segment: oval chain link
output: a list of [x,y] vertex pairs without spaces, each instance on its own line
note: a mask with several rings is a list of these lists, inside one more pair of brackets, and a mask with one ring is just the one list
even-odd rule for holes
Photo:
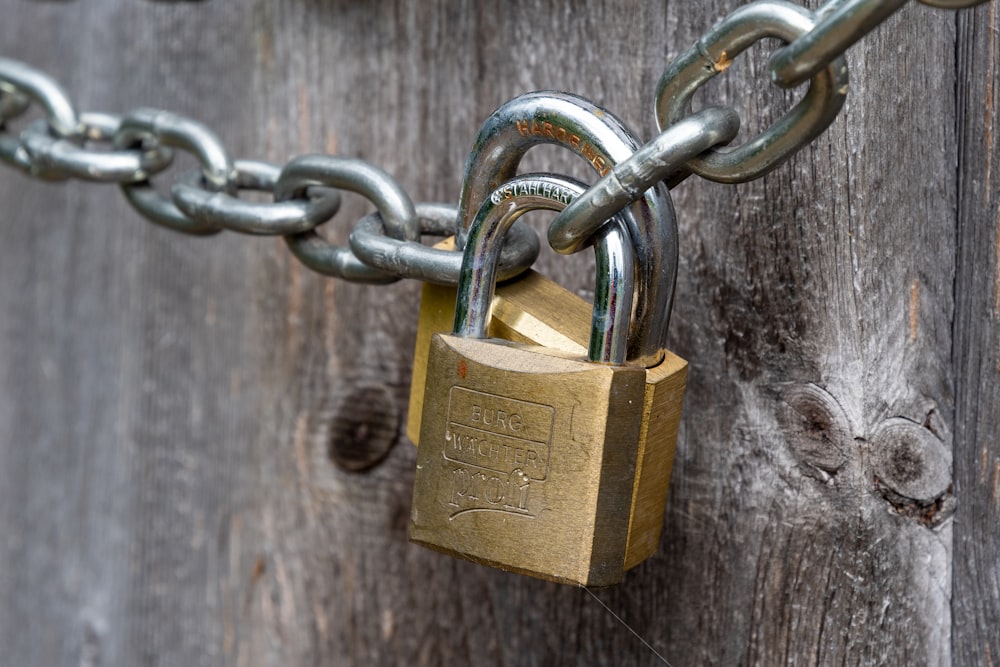
[[[762,0],[735,10],[707,33],[692,47],[673,62],[662,75],[656,97],[657,122],[661,132],[690,114],[691,100],[698,89],[708,81],[728,69],[736,57],[756,42],[766,38],[777,38],[790,42],[809,32],[816,23],[815,14],[793,4],[777,0]],[[840,111],[847,93],[847,69],[842,58],[836,58],[813,77],[807,94],[788,112],[768,129],[739,147],[728,149],[711,149],[702,156],[686,163],[689,169],[704,178],[718,182],[737,183],[755,179],[776,168],[826,129]]]
[[[275,201],[282,201],[302,197],[309,187],[319,185],[349,190],[363,195],[374,203],[382,216],[388,234],[393,238],[406,241],[417,241],[420,236],[420,226],[413,203],[397,182],[381,169],[357,159],[320,155],[310,155],[293,159],[282,171],[275,188]],[[312,230],[285,237],[291,252],[309,268],[321,274],[357,282],[380,284],[395,282],[400,277],[379,270],[359,260],[348,247],[333,245]]]
[[[325,222],[335,215],[340,205],[340,194],[332,188],[310,186],[305,189],[303,198],[265,203],[245,201],[228,193],[205,189],[201,172],[192,171],[183,175],[171,188],[174,204],[188,217],[208,227],[218,227],[249,235],[286,235],[308,231]],[[240,191],[255,191],[273,194],[281,172],[281,167],[270,163],[251,160],[237,160],[234,164],[233,186]]]
[[[173,157],[172,151],[165,146],[156,146],[148,148],[96,151],[80,142],[52,135],[50,126],[43,119],[33,122],[21,135],[20,140],[31,173],[50,173],[95,182],[132,183],[148,179],[152,175],[164,170],[171,164]],[[102,113],[82,113],[80,117],[82,139],[88,142],[111,144],[114,136],[119,130],[122,121],[119,117]]]
[[[235,193],[235,173],[230,158],[218,137],[205,125],[170,112],[152,109],[139,109],[125,116],[114,138],[114,145],[120,149],[133,148],[148,141],[185,150],[196,156],[200,162],[202,182],[205,189]],[[122,183],[121,187],[129,203],[149,221],[189,234],[207,235],[221,231],[221,226],[194,220],[183,213],[172,200],[157,192],[147,179],[132,183]]]
[[[0,84],[9,90],[15,90],[18,94],[39,105],[45,110],[47,120],[54,134],[64,138],[78,138],[81,133],[80,123],[74,106],[67,93],[57,81],[48,75],[21,62],[0,57]],[[11,117],[4,112],[0,117],[1,122]],[[21,109],[13,115],[18,115],[25,110]],[[22,105],[14,104],[15,108]]]
[[[427,246],[414,241],[397,240],[387,235],[384,221],[379,213],[374,213],[363,218],[356,223],[349,240],[354,254],[365,263],[396,276],[442,285],[457,285],[461,271],[463,252]],[[499,258],[497,275],[501,281],[514,277],[531,267],[540,252],[539,237],[523,223],[515,223],[508,233]],[[453,235],[459,222],[458,207],[437,203],[417,203],[416,210],[422,236],[448,237]]]
[[[775,51],[770,60],[772,81],[779,86],[790,88],[807,81],[906,4],[907,0],[831,0],[815,12],[821,18],[813,29],[786,46]],[[957,9],[971,7],[989,0],[920,0],[923,4],[941,8]]]

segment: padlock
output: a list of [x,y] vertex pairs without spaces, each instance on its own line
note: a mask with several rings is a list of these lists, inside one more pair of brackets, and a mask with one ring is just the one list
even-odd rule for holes
[[506,228],[522,210],[503,205],[503,189],[541,189],[537,176],[515,177],[483,204],[470,231],[456,305],[455,335],[434,335],[431,347],[410,529],[410,539],[447,553],[505,569],[563,582],[599,586],[619,582],[626,568],[643,413],[646,395],[646,369],[624,364],[635,274],[631,241],[620,222],[603,227],[593,247],[608,274],[598,276],[589,347],[590,360],[559,350],[484,338],[492,302],[495,255]]
[[[622,215],[640,249],[639,283],[649,281],[644,298],[640,290],[637,312],[646,306],[647,326],[634,326],[631,359],[647,365],[638,457],[629,523],[625,568],[630,569],[654,554],[659,544],[685,388],[687,362],[664,348],[677,260],[676,223],[668,192],[662,185],[648,193]],[[507,102],[482,127],[466,167],[463,203],[483,201],[477,187],[491,187],[514,173],[523,153],[538,143],[558,143],[587,159],[599,173],[630,154],[638,144],[623,125],[609,113],[578,97],[560,93],[531,93]],[[531,271],[521,278],[498,286],[490,327],[491,335],[580,353],[588,344],[590,307],[574,294]],[[454,314],[455,289],[425,284],[418,330],[407,434],[416,444],[419,440],[428,352],[433,334],[447,331]]]

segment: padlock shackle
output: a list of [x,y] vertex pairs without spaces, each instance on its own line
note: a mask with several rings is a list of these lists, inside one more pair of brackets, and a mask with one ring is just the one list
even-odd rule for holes
[[[456,231],[456,243],[463,247],[474,219],[481,206],[496,188],[516,175],[519,163],[530,148],[540,144],[560,145],[581,156],[603,177],[614,165],[629,158],[641,145],[635,136],[612,114],[589,101],[567,93],[543,91],[522,95],[504,104],[491,115],[480,129],[466,165],[459,206],[459,227]],[[636,304],[628,344],[628,360],[651,367],[661,360],[670,319],[678,260],[678,236],[676,219],[667,186],[661,183],[623,211],[622,216],[635,249],[636,275]]]
[[[453,334],[468,338],[487,338],[499,258],[507,232],[520,216],[531,210],[561,211],[587,188],[584,184],[569,178],[548,174],[528,174],[515,177],[490,193],[474,217],[463,254],[463,262],[458,284]],[[624,364],[627,358],[629,325],[631,321],[635,288],[635,250],[621,216],[616,216],[595,235],[593,245],[597,264],[593,313],[588,355],[590,361],[615,365]]]

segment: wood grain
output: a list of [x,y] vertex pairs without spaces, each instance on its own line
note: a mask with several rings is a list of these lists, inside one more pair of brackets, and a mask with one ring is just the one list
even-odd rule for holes
[[955,437],[954,466],[955,492],[959,499],[954,528],[953,599],[954,657],[957,664],[1000,664],[1000,634],[992,630],[1000,625],[1000,437],[1000,270],[1000,124],[996,121],[1000,102],[1000,14],[996,2],[963,16],[958,24],[958,68],[967,74],[959,78],[957,94],[960,135],[956,286],[956,305],[952,362],[955,370]]
[[[413,282],[371,288],[323,279],[295,263],[279,239],[186,238],[141,221],[110,186],[37,183],[3,168],[0,190],[0,665],[83,665],[660,664],[658,658],[584,591],[481,568],[406,543],[415,450],[401,445],[363,474],[340,469],[336,456],[370,457],[402,435],[420,288]],[[996,4],[957,14],[912,3],[850,53],[851,89],[843,114],[819,140],[766,178],[734,187],[692,179],[673,192],[681,224],[681,263],[670,345],[691,364],[661,552],[597,596],[673,664],[989,665],[1000,661],[1000,449],[1000,164]],[[362,157],[389,171],[418,201],[457,201],[464,158],[481,120],[510,96],[536,89],[561,89],[595,99],[648,139],[654,131],[652,97],[664,65],[739,2],[591,2],[584,6],[516,0],[495,8],[472,3],[324,0],[176,3],[8,3],[0,28],[0,52],[52,72],[86,111],[161,106],[208,123],[236,156],[284,160],[311,151]],[[793,97],[764,86],[768,48],[752,49],[700,100],[732,103],[744,119],[744,138],[772,121]],[[592,287],[592,258],[543,255],[539,268],[582,295]],[[538,148],[525,166],[590,178],[581,160]],[[348,194],[343,211],[323,233],[340,243],[368,204]]]

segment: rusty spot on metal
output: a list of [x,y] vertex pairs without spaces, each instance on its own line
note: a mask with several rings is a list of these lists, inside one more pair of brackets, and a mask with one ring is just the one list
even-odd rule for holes
[[735,60],[729,58],[726,51],[722,51],[717,59],[713,63],[713,67],[717,73],[721,73],[727,70]]

